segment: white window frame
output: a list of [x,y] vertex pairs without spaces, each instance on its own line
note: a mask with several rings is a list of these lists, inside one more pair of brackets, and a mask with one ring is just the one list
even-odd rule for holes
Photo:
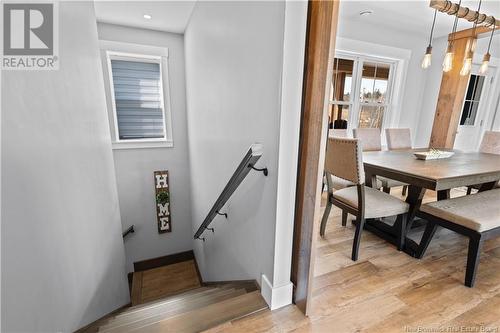
[[[349,110],[348,129],[351,130],[359,126],[359,118],[362,106],[384,106],[385,109],[381,129],[382,134],[385,128],[393,126],[393,116],[392,112],[394,103],[392,99],[393,95],[395,77],[395,73],[397,69],[398,60],[389,58],[366,55],[352,52],[336,50],[335,57],[354,61],[351,89],[351,96],[349,102],[341,102],[330,100],[330,105],[349,105]],[[385,64],[390,66],[388,82],[385,100],[384,104],[378,103],[362,103],[360,99],[360,94],[363,65],[365,62]]]
[[[108,113],[113,149],[159,148],[169,148],[173,147],[173,140],[170,97],[168,63],[168,49],[164,48],[145,45],[133,44],[110,41],[100,41],[101,49],[101,53],[107,72],[106,85],[108,105]],[[163,116],[164,138],[120,139],[117,116],[111,60],[119,60],[143,62],[157,63],[160,67],[160,80],[161,102]]]

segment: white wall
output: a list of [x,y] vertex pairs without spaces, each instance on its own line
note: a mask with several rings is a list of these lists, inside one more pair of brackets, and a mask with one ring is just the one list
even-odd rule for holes
[[[127,266],[128,271],[133,271],[133,262],[157,257],[192,249],[191,200],[189,166],[187,124],[185,83],[184,46],[183,35],[177,34],[98,23],[99,40],[104,40],[168,48],[168,63],[169,85],[164,85],[170,98],[174,148],[166,148],[114,149],[113,153],[118,187],[118,192],[123,230],[134,224],[136,232],[125,239]],[[169,170],[170,181],[172,233],[159,234],[157,226],[153,174],[156,170]],[[109,93],[109,84],[108,75],[105,75],[108,110],[113,110]],[[108,65],[103,61],[104,68]]]
[[216,233],[205,232],[206,242],[195,241],[195,253],[203,277],[205,281],[218,280],[253,279],[260,282],[261,274],[265,274],[271,281],[273,277],[274,232],[276,220],[278,145],[281,91],[281,75],[283,60],[284,3],[276,2],[197,2],[185,34],[186,69],[189,137],[192,188],[193,230],[198,228],[250,145],[255,142],[262,142],[264,149],[263,156],[257,165],[269,167],[269,177],[264,177],[261,173],[251,172],[237,190],[224,209],[230,218],[217,217],[213,224]]
[[116,185],[107,120],[93,2],[60,2],[60,69],[56,71],[6,71],[2,73],[2,245],[1,254],[2,282],[2,332],[71,332],[128,303],[129,298]]

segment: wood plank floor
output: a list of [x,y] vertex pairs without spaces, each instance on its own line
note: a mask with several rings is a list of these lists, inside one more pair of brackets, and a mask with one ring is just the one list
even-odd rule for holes
[[137,305],[155,300],[178,293],[182,291],[193,289],[201,286],[197,272],[194,260],[191,260],[139,272],[135,272],[132,288],[132,304]]
[[[482,254],[475,287],[471,289],[463,286],[468,239],[446,230],[439,229],[423,260],[418,260],[396,250],[394,246],[367,232],[363,233],[359,261],[353,262],[350,258],[354,229],[350,222],[347,227],[341,227],[340,210],[332,209],[324,240],[318,236],[313,297],[313,308],[311,316],[307,318],[293,305],[274,311],[264,311],[242,319],[230,322],[210,331],[215,332],[416,332],[467,332],[500,332],[500,239],[487,241]],[[422,231],[417,229],[412,231],[410,237],[419,241]],[[425,201],[435,201],[435,192],[428,191]],[[465,194],[463,190],[454,190],[452,197]],[[400,196],[400,190],[394,189],[394,195]],[[326,200],[326,195],[323,199],[323,207]]]

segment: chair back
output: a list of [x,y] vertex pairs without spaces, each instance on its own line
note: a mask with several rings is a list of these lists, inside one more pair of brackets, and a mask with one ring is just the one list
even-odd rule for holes
[[341,178],[350,181],[355,184],[364,184],[365,178],[362,156],[362,153],[358,139],[342,138],[329,137],[328,140],[325,162],[325,170],[327,173]]
[[329,137],[347,138],[348,137],[348,133],[347,129],[331,129],[333,130],[329,130]]
[[486,131],[484,134],[479,150],[480,152],[500,155],[500,132],[498,131]]
[[381,151],[382,149],[381,140],[380,129],[376,128],[353,128],[353,134],[354,138],[361,139],[362,151]]
[[386,138],[388,150],[394,150],[409,149],[413,148],[412,147],[410,128],[388,128],[385,130],[386,134]]

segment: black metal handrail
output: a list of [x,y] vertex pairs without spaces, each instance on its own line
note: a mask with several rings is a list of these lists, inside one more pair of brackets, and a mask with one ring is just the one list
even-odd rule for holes
[[213,233],[213,228],[208,227],[216,215],[224,215],[227,219],[227,214],[219,212],[250,171],[250,170],[261,171],[266,177],[268,174],[268,168],[257,169],[255,165],[262,155],[262,145],[258,144],[253,144],[249,149],[241,162],[238,166],[216,201],[210,210],[208,214],[194,235],[194,239],[199,239],[205,241],[205,238],[200,237],[205,230],[211,230]]
[[122,233],[122,237],[125,238],[128,234],[133,233],[135,232],[134,227],[134,225],[131,225],[129,228]]

